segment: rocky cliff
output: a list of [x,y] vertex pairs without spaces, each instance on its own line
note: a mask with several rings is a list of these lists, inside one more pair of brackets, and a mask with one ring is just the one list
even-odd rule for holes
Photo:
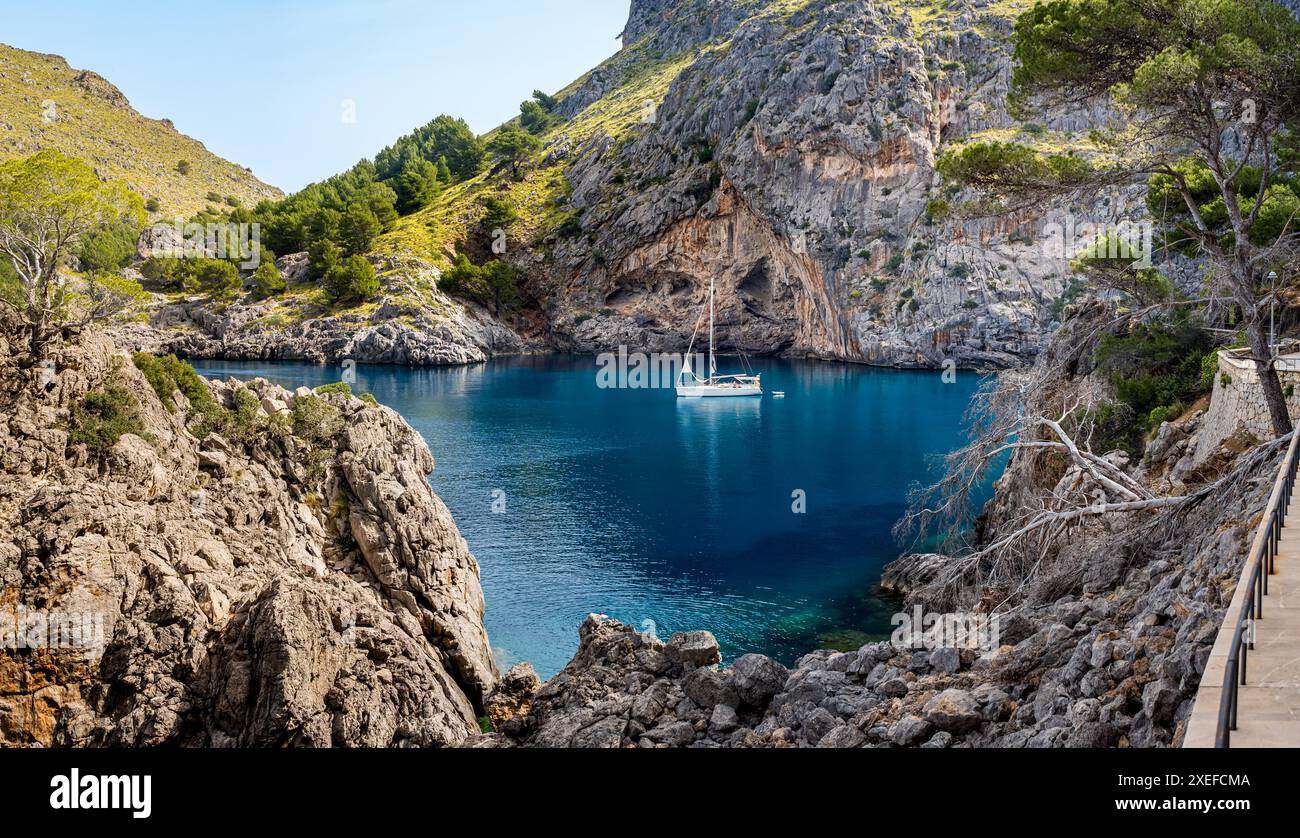
[[344,394],[289,393],[265,382],[191,382],[188,399],[171,377],[146,376],[104,336],[95,333],[56,350],[46,364],[23,368],[0,330],[0,611],[0,742],[7,745],[82,746],[431,746],[456,744],[475,731],[484,696],[498,680],[485,631],[477,563],[425,477],[435,465],[425,442],[395,412]]
[[[1141,211],[1139,196],[1128,189],[1097,197],[1092,206],[1041,207],[1034,213],[975,222],[954,219],[949,210],[965,197],[941,186],[934,162],[950,146],[976,138],[1013,138],[1048,147],[1087,147],[1086,133],[1105,115],[1098,107],[1052,113],[1044,124],[1019,124],[1004,108],[1012,68],[1009,37],[1014,17],[1025,4],[967,0],[955,3],[791,2],[760,4],[732,0],[633,0],[622,52],[561,95],[561,109],[573,119],[547,137],[547,160],[561,159],[581,235],[557,236],[513,254],[547,301],[551,339],[561,348],[593,353],[622,343],[653,350],[681,350],[692,335],[711,277],[718,283],[722,347],[902,366],[1001,366],[1034,356],[1070,283],[1062,261],[1044,255],[1053,222],[1109,222]],[[614,119],[612,104],[631,99],[640,107]]]

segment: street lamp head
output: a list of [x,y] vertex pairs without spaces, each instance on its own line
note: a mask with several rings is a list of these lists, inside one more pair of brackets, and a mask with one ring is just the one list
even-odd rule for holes
[[1267,278],[1272,282],[1276,281],[1278,277],[1277,271],[1270,271]]

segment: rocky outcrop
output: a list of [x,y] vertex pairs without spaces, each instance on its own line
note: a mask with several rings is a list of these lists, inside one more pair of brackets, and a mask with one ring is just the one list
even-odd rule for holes
[[[359,310],[322,308],[313,294],[264,300],[246,296],[225,306],[200,295],[178,300],[158,294],[146,324],[128,323],[115,327],[114,336],[124,347],[158,353],[173,352],[185,357],[239,360],[300,360],[336,364],[349,359],[357,363],[408,365],[460,365],[484,362],[490,356],[528,353],[543,349],[539,341],[526,339],[480,306],[453,300],[434,290],[438,271],[420,260],[404,259],[383,261],[379,268],[383,291],[376,304]],[[302,273],[306,266],[306,254],[294,254],[277,261],[288,278]]]
[[[50,364],[20,369],[8,345],[0,346],[0,590],[0,618],[8,627],[66,622],[97,628],[60,645],[38,629],[28,644],[8,639],[0,650],[0,744],[78,746],[435,746],[456,744],[478,730],[477,716],[498,678],[483,625],[484,604],[476,562],[426,478],[434,463],[425,442],[395,412],[344,394],[291,393],[267,383],[208,382],[217,406],[200,410],[177,391],[160,398],[134,364],[101,334],[57,350]],[[95,417],[117,416],[113,428],[95,424]],[[204,424],[225,414],[220,433]]]
[[[689,342],[711,278],[718,286],[719,344],[726,350],[819,357],[897,366],[1003,367],[1034,356],[1052,325],[1070,273],[1064,261],[1045,255],[1054,222],[1110,222],[1143,212],[1140,187],[1098,197],[1092,206],[1044,207],[1035,213],[976,222],[949,218],[947,208],[965,197],[942,189],[934,164],[945,148],[990,130],[1029,141],[1046,132],[1065,142],[1095,126],[1106,114],[1100,106],[1053,113],[1047,123],[1024,129],[1004,109],[1012,68],[1009,38],[1015,8],[979,0],[957,3],[926,23],[880,3],[814,1],[775,11],[723,0],[636,0],[624,36],[626,60],[689,56],[648,121],[619,136],[596,136],[574,154],[566,169],[574,206],[581,209],[582,238],[547,240],[547,265],[538,272],[532,252],[518,256],[520,267],[561,288],[549,298],[552,340],[562,348],[595,353],[623,344],[646,350],[679,351]],[[570,116],[608,91],[619,57],[578,84],[560,106]],[[551,147],[568,149],[572,144],[561,135]]]

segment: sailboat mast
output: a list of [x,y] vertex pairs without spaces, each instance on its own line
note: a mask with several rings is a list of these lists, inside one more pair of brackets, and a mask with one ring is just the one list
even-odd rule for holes
[[709,334],[709,374],[710,380],[716,373],[716,365],[714,355],[714,322],[715,318],[714,295],[714,279],[711,274],[710,283],[709,308],[710,319]]

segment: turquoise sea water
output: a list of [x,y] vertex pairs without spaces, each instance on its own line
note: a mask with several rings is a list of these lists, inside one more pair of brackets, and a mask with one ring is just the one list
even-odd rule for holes
[[[562,668],[577,648],[577,627],[589,612],[601,612],[667,637],[673,631],[707,628],[716,634],[727,657],[758,650],[788,662],[819,646],[852,646],[888,634],[895,605],[872,594],[882,566],[900,553],[889,530],[903,511],[910,485],[929,478],[933,460],[961,443],[962,416],[979,377],[964,373],[945,385],[939,372],[907,372],[837,364],[759,359],[766,395],[760,399],[677,400],[671,389],[599,389],[593,357],[508,358],[464,368],[358,367],[354,388],[399,411],[428,441],[438,463],[430,482],[450,509],[481,566],[490,638],[503,666],[530,659],[544,679]],[[196,367],[207,376],[264,377],[290,387],[339,381],[340,367],[298,363],[202,361]]]

